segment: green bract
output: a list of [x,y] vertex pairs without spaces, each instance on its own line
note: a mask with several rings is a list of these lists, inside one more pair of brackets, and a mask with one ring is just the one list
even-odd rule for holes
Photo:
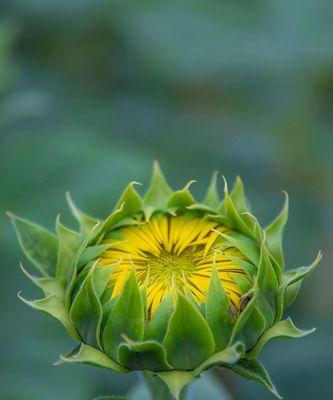
[[[282,319],[285,309],[294,301],[303,279],[310,274],[320,260],[320,254],[311,266],[285,271],[282,243],[284,230],[288,215],[288,195],[281,213],[267,228],[263,229],[250,211],[241,180],[237,179],[234,189],[229,194],[226,182],[224,189],[224,199],[220,200],[216,187],[215,173],[202,203],[196,202],[187,184],[184,189],[174,192],[166,182],[157,164],[155,164],[152,181],[146,195],[142,199],[135,189],[133,183],[126,188],[114,211],[104,221],[88,216],[76,207],[68,194],[67,200],[72,213],[79,225],[78,232],[67,229],[57,217],[54,234],[31,222],[9,213],[20,244],[27,258],[39,275],[34,277],[21,265],[24,274],[44,292],[43,299],[30,301],[18,295],[28,305],[53,317],[62,323],[71,337],[80,344],[70,353],[61,357],[59,362],[90,364],[123,373],[138,369],[163,380],[174,398],[180,399],[182,388],[199,376],[205,370],[215,366],[225,367],[247,378],[255,380],[266,386],[275,396],[280,397],[267,372],[258,357],[263,347],[269,340],[280,337],[297,338],[310,334],[313,330],[303,331],[296,328],[290,318]],[[101,254],[112,247],[105,239],[122,227],[139,225],[157,215],[167,215],[200,218],[218,222],[228,229],[227,233],[221,233],[224,243],[221,253],[228,247],[236,249],[243,257],[229,257],[246,272],[246,278],[236,280],[241,292],[241,307],[233,308],[215,267],[211,276],[206,300],[198,304],[189,291],[178,292],[175,300],[175,287],[161,302],[154,313],[148,313],[146,286],[139,285],[134,264],[119,294],[113,297],[109,279],[116,265],[99,267]]]

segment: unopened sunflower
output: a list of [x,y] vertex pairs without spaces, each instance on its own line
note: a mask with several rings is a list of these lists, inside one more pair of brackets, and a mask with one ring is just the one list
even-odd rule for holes
[[190,191],[190,184],[175,192],[170,188],[156,162],[150,186],[142,199],[135,189],[135,182],[128,185],[112,213],[103,221],[89,216],[78,209],[68,194],[67,198],[70,208],[79,225],[78,233],[67,228],[57,218],[55,235],[28,221],[9,214],[16,230],[20,244],[29,261],[39,271],[39,277],[33,276],[21,265],[23,272],[44,292],[45,298],[32,301],[19,297],[27,304],[50,315],[62,323],[72,338],[80,343],[70,354],[61,357],[60,362],[87,363],[123,373],[138,370],[144,371],[151,381],[162,380],[166,385],[159,385],[159,394],[153,389],[156,398],[180,398],[185,395],[183,388],[206,370],[214,366],[225,367],[247,378],[256,380],[266,386],[275,396],[280,397],[258,356],[263,347],[269,340],[279,337],[297,338],[312,332],[297,329],[290,318],[283,319],[284,311],[295,299],[302,281],[320,261],[320,253],[312,265],[285,272],[282,239],[288,215],[288,196],[282,211],[270,225],[263,229],[251,213],[240,178],[230,194],[225,181],[224,199],[220,200],[216,187],[217,174],[214,174],[203,202],[196,201]]

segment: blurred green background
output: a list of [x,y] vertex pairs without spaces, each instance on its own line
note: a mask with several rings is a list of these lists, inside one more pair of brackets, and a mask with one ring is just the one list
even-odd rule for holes
[[[278,212],[284,200],[280,190],[287,190],[291,198],[290,220],[286,236],[286,254],[288,268],[311,263],[319,249],[323,250],[324,258],[319,268],[305,283],[298,299],[290,311],[300,327],[318,326],[316,334],[298,341],[277,341],[270,344],[261,355],[285,399],[307,400],[331,398],[333,367],[332,329],[333,279],[333,129],[333,3],[329,0],[234,1],[196,0],[142,1],[60,0],[2,0],[0,24],[0,243],[1,249],[0,396],[1,400],[90,400],[99,394],[127,392],[139,379],[135,374],[124,377],[89,367],[52,366],[58,355],[71,350],[72,344],[63,329],[56,322],[29,309],[17,299],[16,294],[21,288],[25,297],[36,297],[37,293],[19,271],[18,264],[22,259],[13,230],[2,212],[8,209],[52,228],[56,214],[61,211],[64,221],[73,224],[66,209],[64,192],[69,189],[80,207],[97,216],[104,217],[112,208],[126,183],[133,179],[147,185],[153,159],[159,160],[173,187],[180,187],[191,178],[199,180],[194,189],[197,195],[202,195],[212,170],[219,169],[231,181],[238,173],[243,177],[254,210],[265,226]],[[258,385],[223,372],[217,377],[223,381],[234,400],[271,399],[270,395]]]

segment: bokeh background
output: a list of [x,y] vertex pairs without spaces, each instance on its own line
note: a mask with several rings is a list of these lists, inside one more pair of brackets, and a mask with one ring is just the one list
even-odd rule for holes
[[[60,325],[21,304],[15,295],[21,288],[26,297],[35,297],[37,293],[19,271],[18,264],[23,257],[18,247],[14,233],[3,212],[7,209],[53,228],[55,216],[61,211],[64,222],[73,224],[65,205],[64,192],[69,189],[80,207],[97,216],[106,217],[128,181],[135,180],[147,185],[153,160],[158,158],[172,186],[179,188],[190,179],[198,179],[193,191],[202,196],[212,170],[218,169],[231,181],[238,173],[242,176],[255,212],[265,226],[279,212],[283,201],[282,190],[287,190],[291,198],[290,220],[286,236],[287,264],[289,268],[310,263],[319,249],[323,250],[324,258],[319,268],[305,283],[301,293],[290,312],[300,327],[318,327],[316,334],[298,341],[277,341],[268,345],[262,356],[275,382],[286,399],[299,400],[330,399],[333,364],[332,332],[333,328],[333,129],[333,3],[329,0],[232,1],[198,0],[140,1],[116,0],[2,0],[0,7],[0,238],[1,254],[0,281],[0,399],[5,400],[90,400],[96,395],[106,393],[127,393],[130,385],[134,388],[138,378],[135,374],[125,377],[88,367],[52,367],[59,354],[71,350],[72,343]],[[258,385],[224,372],[217,377],[223,380],[233,400],[271,399],[270,395]]]

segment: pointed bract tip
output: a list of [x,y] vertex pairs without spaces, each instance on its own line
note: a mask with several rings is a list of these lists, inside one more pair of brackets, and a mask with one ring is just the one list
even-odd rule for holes
[[218,170],[214,170],[211,175],[209,187],[209,189],[215,188],[216,190],[217,183],[217,179],[219,175],[219,171]]
[[188,182],[185,186],[183,190],[188,190],[193,183],[197,183],[197,180],[192,180]]
[[318,328],[314,327],[313,328],[306,330],[304,336],[306,336],[313,333],[317,331],[317,329]]
[[237,184],[242,186],[243,188],[244,185],[242,180],[240,176],[241,175],[236,175],[236,186]]
[[321,260],[322,260],[323,256],[322,251],[320,250],[317,255],[315,259],[312,264],[312,270],[316,267],[317,267]]
[[71,193],[68,189],[66,192],[65,190],[65,197],[68,203],[73,203],[73,201]]
[[9,218],[11,219],[15,219],[16,217],[13,213],[9,211],[5,211],[5,215]]
[[130,185],[134,186],[138,185],[136,186],[142,186],[142,183],[136,181],[132,181],[130,184]]
[[223,174],[221,175],[224,185],[224,190],[225,196],[228,196],[228,186],[227,181],[224,175]]
[[152,180],[157,179],[161,179],[165,181],[166,184],[166,179],[164,175],[161,167],[159,162],[156,159],[153,164],[153,173]]
[[272,386],[271,387],[271,391],[274,396],[281,400],[283,400],[283,398],[279,393],[277,390],[277,389],[274,385]]
[[154,173],[155,171],[157,172],[161,172],[161,169],[159,161],[156,158],[153,162],[153,169]]
[[65,360],[63,358],[65,357],[62,355],[60,355],[58,360],[53,362],[52,366],[55,366],[56,367],[61,365],[65,363]]
[[323,258],[323,254],[321,250],[319,250],[318,254],[315,260],[315,263],[319,263],[322,259]]
[[282,193],[285,197],[285,207],[289,206],[289,196],[288,192],[283,190]]

